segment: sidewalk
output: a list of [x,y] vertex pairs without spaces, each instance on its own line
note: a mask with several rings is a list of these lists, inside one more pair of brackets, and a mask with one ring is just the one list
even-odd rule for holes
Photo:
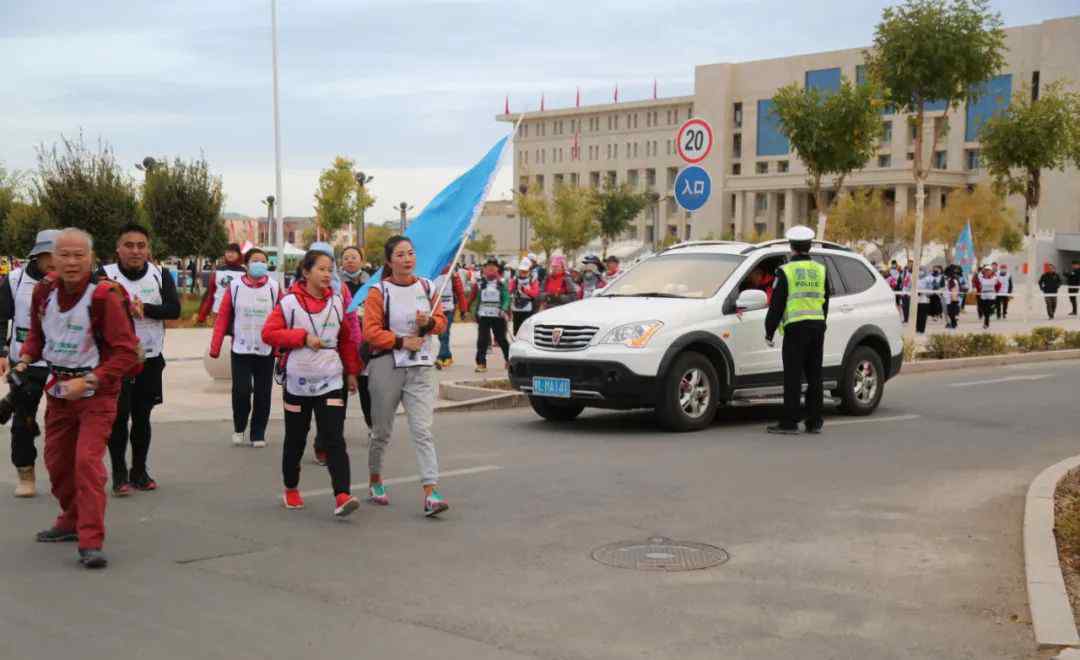
[[[1028,321],[1024,321],[1023,309],[1019,308],[1011,308],[1007,319],[998,320],[996,316],[992,316],[989,329],[990,333],[1010,335],[1018,333],[1027,333],[1037,327],[1053,326],[1072,331],[1080,331],[1080,317],[1068,315],[1071,310],[1067,302],[1064,307],[1059,305],[1055,320],[1049,320],[1043,308],[1039,314],[1031,314]],[[978,315],[976,306],[968,305],[964,311],[960,313],[958,328],[954,330],[946,329],[944,315],[940,320],[928,319],[925,335],[919,336],[918,341],[925,342],[928,335],[953,332],[962,333],[984,332],[982,322]],[[910,314],[916,314],[914,305]]]

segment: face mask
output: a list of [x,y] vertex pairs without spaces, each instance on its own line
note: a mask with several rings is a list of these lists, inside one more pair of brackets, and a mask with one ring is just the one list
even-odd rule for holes
[[268,264],[265,262],[252,262],[248,264],[248,272],[251,277],[255,279],[259,279],[266,276],[268,273]]

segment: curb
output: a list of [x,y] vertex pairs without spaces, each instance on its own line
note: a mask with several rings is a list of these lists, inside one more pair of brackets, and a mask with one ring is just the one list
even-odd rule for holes
[[462,412],[506,409],[527,406],[528,400],[525,394],[516,390],[497,390],[480,387],[470,384],[476,381],[454,381],[439,383],[439,390],[440,398],[453,400],[452,403],[445,404],[437,407],[435,412]]
[[1030,611],[1036,642],[1040,649],[1080,646],[1080,641],[1071,606],[1065,588],[1054,531],[1055,522],[1054,497],[1058,482],[1071,470],[1080,466],[1080,455],[1071,457],[1043,470],[1032,482],[1026,496],[1023,530],[1023,540],[1026,582]]
[[995,366],[1006,366],[1014,364],[1049,362],[1080,359],[1080,349],[1060,350],[964,358],[959,358],[936,360],[923,360],[904,363],[898,375],[913,374],[969,368]]

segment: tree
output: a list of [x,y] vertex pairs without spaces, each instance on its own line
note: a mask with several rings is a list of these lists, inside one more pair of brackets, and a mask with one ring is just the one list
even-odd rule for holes
[[632,186],[625,184],[617,187],[610,186],[598,195],[599,207],[599,230],[602,241],[602,247],[603,257],[606,258],[609,245],[620,236],[626,233],[631,226],[634,220],[650,202],[649,193],[645,192],[641,193],[635,192]]
[[0,164],[0,254],[21,254],[13,248],[10,238],[12,230],[9,217],[13,209],[19,202],[21,198],[22,182],[22,174],[17,171],[8,171]]
[[218,240],[227,234],[220,214],[224,201],[221,178],[211,174],[205,157],[187,163],[177,157],[171,164],[163,160],[148,171],[143,187],[142,206],[156,239],[168,255],[217,257],[223,253],[227,240]]
[[549,261],[551,255],[559,245],[559,225],[555,220],[547,199],[541,192],[526,191],[517,195],[517,203],[519,214],[527,219],[535,238],[530,245],[530,250],[543,253],[545,264]]
[[[906,0],[902,6],[886,8],[876,28],[873,49],[865,54],[868,76],[885,90],[885,100],[898,111],[912,114],[915,133],[913,173],[916,185],[916,220],[914,242],[914,265],[917,271],[921,261],[925,204],[925,183],[929,169],[924,166],[923,141],[927,104],[936,101],[944,104],[947,109],[956,108],[963,99],[972,103],[983,85],[1004,67],[1005,37],[1000,14],[992,11],[987,0]],[[934,130],[931,152],[935,152],[941,133]],[[915,315],[910,316],[909,336],[915,336]],[[912,295],[915,295],[916,278],[912,278]]]
[[93,236],[100,255],[102,250],[112,251],[122,226],[138,219],[138,204],[134,184],[122,171],[111,149],[106,144],[99,142],[96,150],[88,149],[80,135],[78,139],[61,138],[61,143],[47,150],[43,145],[38,148],[39,174],[34,184],[34,196],[56,227],[77,227]]
[[882,191],[869,188],[863,188],[843,193],[836,199],[826,233],[828,239],[854,246],[859,244],[870,245],[877,250],[883,262],[888,262],[906,244],[902,222],[897,221],[893,209],[886,203]]
[[943,245],[946,250],[946,260],[951,262],[955,242],[967,223],[971,223],[976,256],[980,264],[994,249],[1004,247],[1011,233],[1016,231],[1013,211],[1007,207],[1005,198],[986,185],[978,185],[971,191],[957,188],[949,194],[944,208],[926,219],[926,235],[929,240]]
[[40,205],[15,202],[12,206],[6,218],[6,232],[5,241],[6,253],[23,256],[28,255],[35,244],[37,233],[45,229],[56,228],[55,224],[48,214]]
[[601,228],[598,219],[600,208],[600,203],[597,192],[590,188],[567,185],[563,185],[556,189],[552,203],[553,216],[558,228],[558,244],[571,263],[576,261],[577,254],[582,248],[600,235]]
[[398,233],[398,222],[391,222],[391,223],[380,225],[372,225],[366,228],[366,236],[365,251],[367,259],[376,267],[382,266],[384,262],[384,247],[389,238]]
[[[1080,94],[1069,91],[1061,80],[1048,85],[1034,101],[1030,89],[1022,88],[1003,112],[989,119],[980,132],[981,156],[999,192],[1024,195],[1028,211],[1029,254],[1028,261],[1032,276],[1036,273],[1038,213],[1042,190],[1042,170],[1063,170],[1070,162],[1080,168]],[[1028,276],[1028,299],[1034,300],[1035,277]]]
[[478,237],[467,241],[464,247],[465,251],[475,254],[482,259],[494,253],[496,248],[496,242],[495,237],[491,234],[483,234]]
[[323,230],[330,237],[343,228],[359,223],[363,217],[365,210],[374,204],[375,198],[368,193],[366,187],[359,185],[354,161],[342,156],[336,156],[330,168],[323,170],[319,178],[318,189],[315,194],[316,236],[321,239]]
[[788,139],[807,169],[807,183],[815,200],[818,212],[817,237],[824,238],[827,205],[821,179],[833,175],[835,189],[839,193],[847,176],[863,167],[876,152],[881,132],[880,110],[882,106],[880,90],[872,83],[855,85],[844,77],[837,91],[824,94],[815,88],[792,84],[781,88],[773,98],[775,112],[780,122],[780,130]]

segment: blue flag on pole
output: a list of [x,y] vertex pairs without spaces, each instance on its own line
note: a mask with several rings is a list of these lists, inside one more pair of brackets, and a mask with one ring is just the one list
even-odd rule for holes
[[[509,136],[498,141],[477,164],[446,187],[432,200],[407,228],[404,235],[412,240],[417,258],[416,275],[430,279],[436,278],[455,256],[481,211],[499,167]],[[348,311],[353,311],[365,301],[369,288],[383,277],[381,267],[367,283],[359,288]]]
[[973,275],[977,266],[973,237],[970,223],[969,221],[959,235],[954,248],[955,258],[957,264],[961,266],[966,279],[970,279]]

